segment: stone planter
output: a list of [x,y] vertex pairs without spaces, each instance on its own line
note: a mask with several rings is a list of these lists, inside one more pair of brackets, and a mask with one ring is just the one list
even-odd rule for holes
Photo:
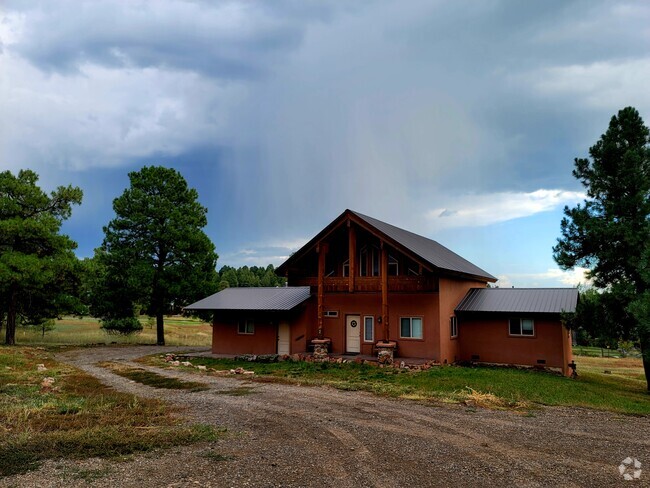
[[392,365],[394,360],[394,353],[397,346],[397,342],[391,341],[389,342],[380,342],[376,343],[375,347],[377,351],[379,364],[388,365]]
[[313,348],[313,354],[314,360],[320,360],[324,359],[328,357],[329,347],[331,343],[331,339],[327,338],[323,339],[315,339],[311,341]]

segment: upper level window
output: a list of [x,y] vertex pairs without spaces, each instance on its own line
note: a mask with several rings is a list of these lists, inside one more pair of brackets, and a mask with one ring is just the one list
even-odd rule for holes
[[400,321],[400,338],[411,338],[422,339],[423,335],[422,324],[422,317],[402,317]]
[[399,263],[397,259],[391,255],[389,255],[388,260],[388,275],[391,276],[397,276],[399,273]]
[[251,320],[246,319],[248,320],[245,320],[239,321],[238,326],[238,333],[241,334],[245,334],[249,335],[254,334],[254,322]]
[[359,275],[362,276],[367,276],[368,274],[368,250],[365,246],[361,249],[360,253],[359,266]]
[[348,277],[350,274],[350,272],[349,259],[345,261],[344,262],[342,266],[342,276],[344,277]]
[[450,336],[453,338],[458,336],[458,328],[457,317],[455,316],[451,316],[450,319]]
[[420,274],[419,272],[409,267],[408,270],[407,274],[410,276],[419,276]]
[[533,319],[519,318],[513,318],[509,320],[509,335],[528,336],[534,336],[534,323]]
[[374,247],[373,246],[371,250],[372,266],[372,276],[379,276],[380,274],[380,257],[379,255],[380,253],[378,249]]
[[374,246],[365,246],[360,250],[359,267],[359,276],[380,276],[380,250]]

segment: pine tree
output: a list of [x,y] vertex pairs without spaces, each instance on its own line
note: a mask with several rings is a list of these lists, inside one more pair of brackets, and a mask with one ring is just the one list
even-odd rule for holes
[[129,173],[130,187],[112,203],[117,216],[104,228],[105,236],[102,251],[106,253],[107,279],[122,282],[124,289],[128,290],[134,302],[143,304],[148,314],[156,317],[158,345],[164,345],[164,314],[183,305],[199,299],[214,292],[217,284],[215,267],[217,258],[214,246],[203,230],[207,223],[207,209],[198,202],[198,194],[195,189],[188,188],[187,182],[177,170],[161,167],[144,167],[140,171]]
[[77,244],[67,236],[59,233],[62,222],[70,217],[72,204],[81,204],[82,190],[72,186],[60,187],[49,196],[37,186],[38,175],[30,170],[21,170],[16,177],[8,171],[0,173],[0,307],[6,314],[6,344],[15,344],[15,337],[17,317],[21,316],[26,323],[41,323],[76,305],[74,288],[78,263],[73,251]]
[[589,151],[591,159],[576,159],[573,174],[586,188],[588,199],[581,205],[564,209],[565,216],[561,223],[562,236],[553,250],[556,262],[564,269],[580,266],[588,267],[595,286],[609,291],[626,305],[626,311],[636,318],[636,330],[640,343],[648,387],[650,391],[650,338],[648,321],[644,320],[646,306],[640,301],[649,294],[650,282],[645,263],[650,243],[650,133],[636,109],[628,107],[621,110],[611,120],[607,131]]

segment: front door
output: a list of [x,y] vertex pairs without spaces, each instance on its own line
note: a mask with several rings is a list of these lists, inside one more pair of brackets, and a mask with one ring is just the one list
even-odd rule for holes
[[361,332],[360,316],[356,315],[347,315],[346,318],[346,351],[349,353],[360,353],[360,338]]
[[277,353],[280,355],[290,355],[290,328],[288,323],[283,322],[279,324],[278,328],[277,349]]

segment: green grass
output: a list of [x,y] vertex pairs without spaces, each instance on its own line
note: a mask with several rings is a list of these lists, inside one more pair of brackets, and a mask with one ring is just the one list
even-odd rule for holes
[[[24,472],[37,467],[42,460],[61,458],[116,457],[158,448],[216,439],[219,434],[213,427],[200,424],[192,425],[183,424],[175,409],[157,400],[142,399],[135,396],[117,392],[101,384],[98,380],[72,367],[56,362],[44,348],[2,346],[0,353],[0,477]],[[54,378],[53,389],[44,388],[40,385],[44,377]],[[37,372],[37,364],[45,364],[47,371]]]
[[172,389],[187,390],[192,392],[203,391],[210,388],[204,383],[182,381],[178,379],[165,376],[140,368],[134,368],[125,366],[115,363],[107,362],[99,363],[100,366],[108,368],[114,373],[150,387],[166,389]]
[[[553,374],[531,370],[494,367],[476,367],[442,366],[419,372],[352,363],[345,364],[296,362],[256,363],[228,359],[192,358],[193,366],[201,364],[218,370],[242,367],[256,372],[253,381],[294,383],[304,385],[327,385],[345,390],[362,390],[385,396],[447,402],[462,402],[496,407],[525,409],[539,405],[583,407],[629,414],[650,415],[650,396],[646,391],[641,361],[637,359],[577,358],[579,377],[575,380]],[[165,365],[160,356],[150,356],[147,360],[148,364]],[[615,370],[612,364],[621,366]],[[613,371],[609,375],[603,371]]]
[[[43,336],[40,331],[32,328],[17,327],[16,336],[16,343],[21,344],[51,344],[55,345],[70,344],[80,345],[91,344],[156,344],[156,325],[146,318],[140,318],[144,328],[141,333],[128,336],[109,334],[100,328],[100,323],[96,318],[86,317],[81,319],[73,317],[65,317],[56,321],[54,330],[46,332]],[[169,345],[210,346],[212,330],[210,325],[199,320],[185,317],[174,316],[165,318],[165,341]]]
[[234,388],[226,390],[221,390],[216,392],[216,393],[229,396],[246,396],[255,393],[254,388],[243,386],[242,387]]

